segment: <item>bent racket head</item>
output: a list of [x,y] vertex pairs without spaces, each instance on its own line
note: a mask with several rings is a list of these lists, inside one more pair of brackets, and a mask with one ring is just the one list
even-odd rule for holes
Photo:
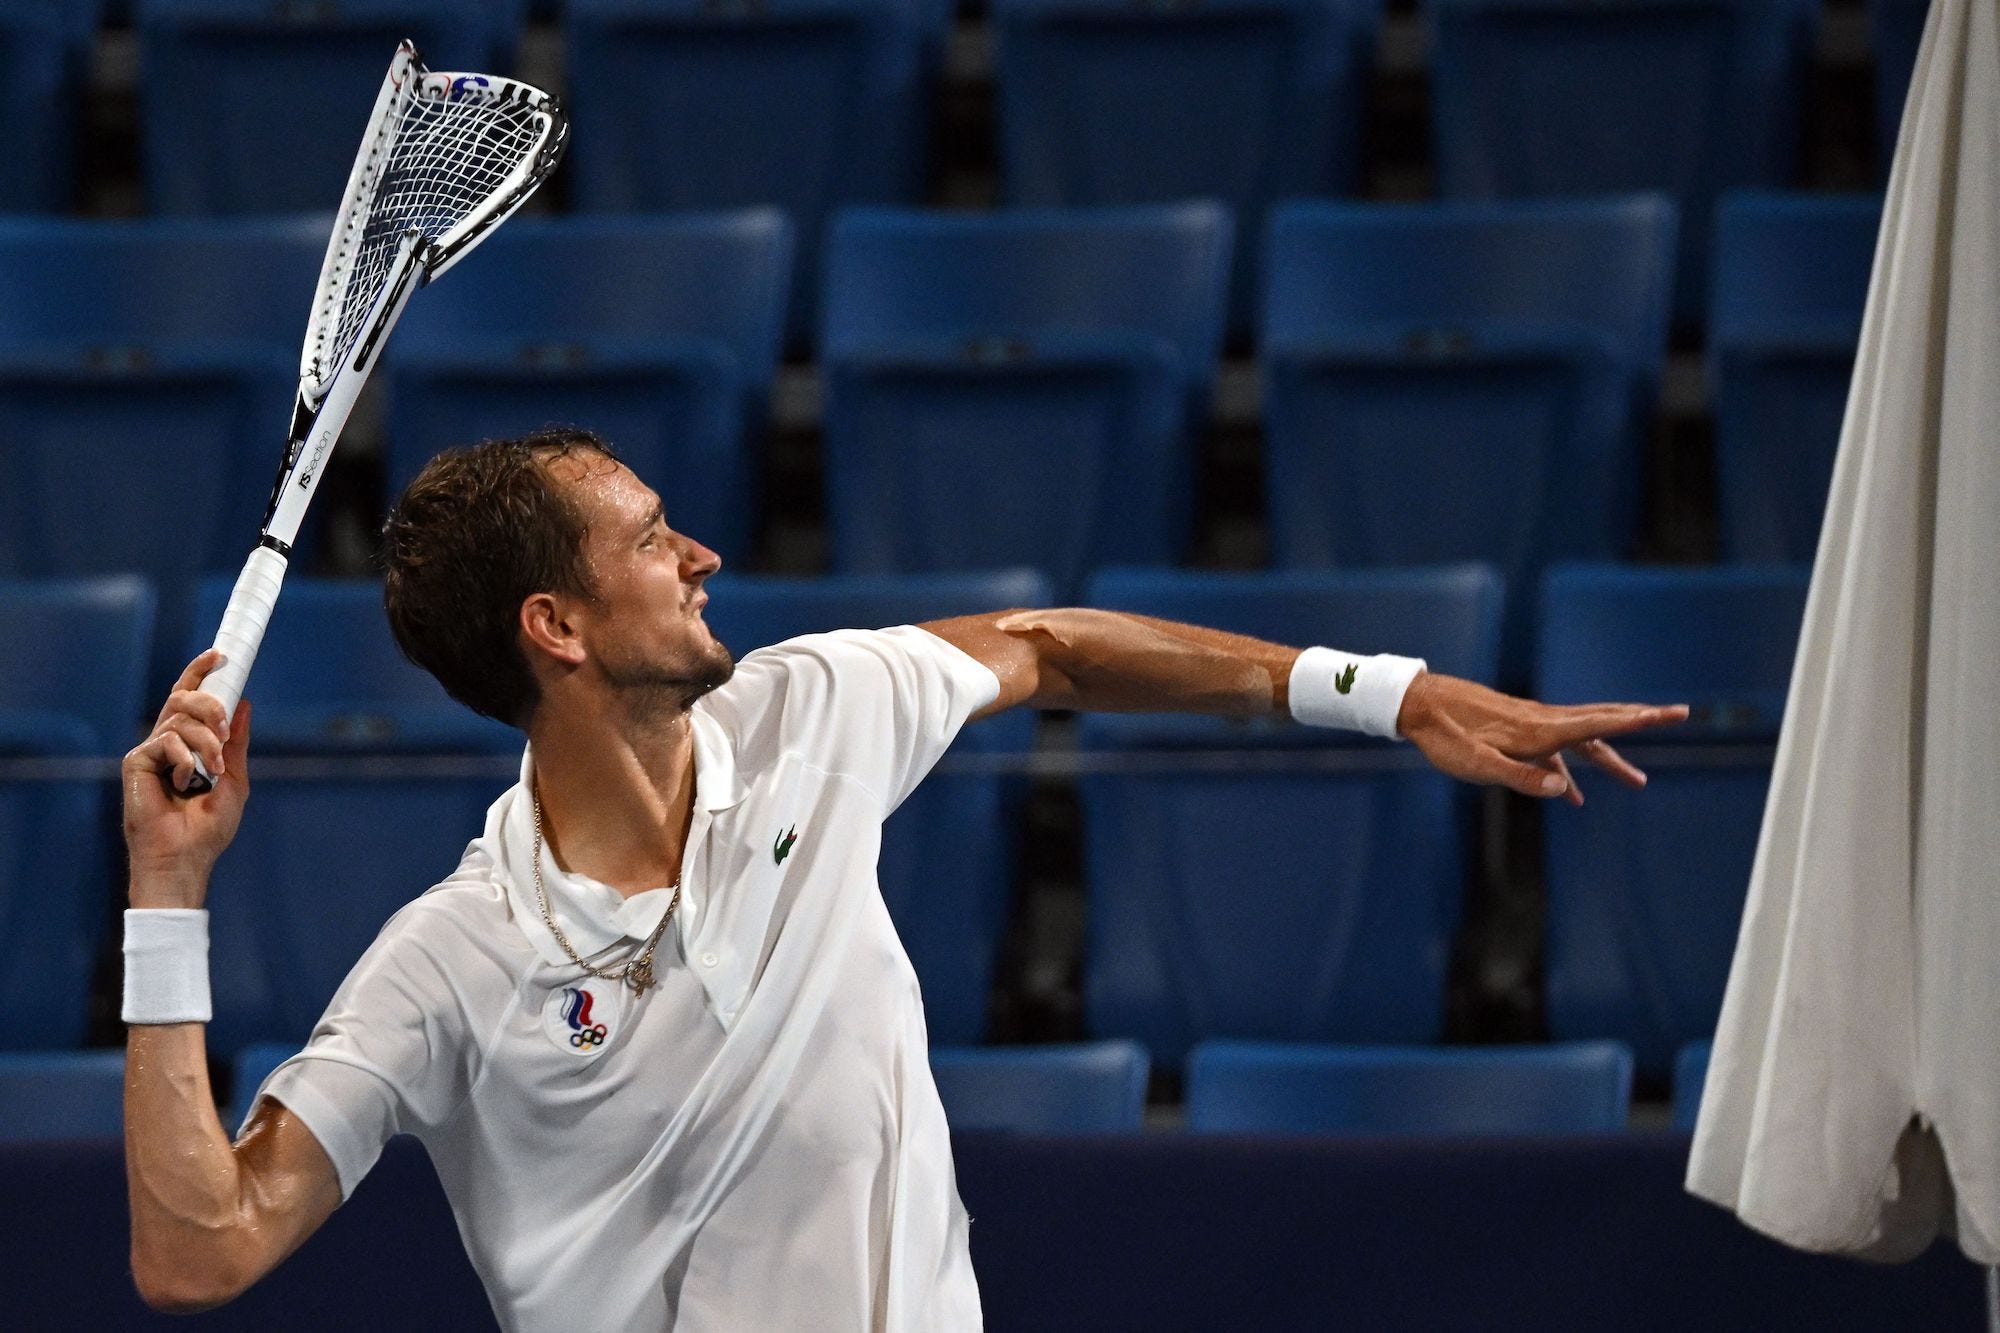
[[[299,400],[260,539],[230,599],[217,640],[229,660],[200,686],[234,714],[279,592],[293,537],[360,389],[412,291],[458,261],[525,202],[556,167],[567,141],[567,120],[555,98],[531,86],[502,76],[428,71],[412,42],[400,44],[380,90],[339,208],[317,286],[301,355]],[[190,795],[212,788],[212,780],[198,760]]]

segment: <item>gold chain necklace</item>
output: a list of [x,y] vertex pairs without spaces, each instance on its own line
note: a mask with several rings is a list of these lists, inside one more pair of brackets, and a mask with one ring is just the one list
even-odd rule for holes
[[545,891],[541,866],[543,839],[541,810],[538,793],[531,796],[534,818],[533,879],[539,907],[546,927],[575,964],[591,975],[609,980],[622,981],[635,992],[641,993],[655,984],[652,960],[653,954],[678,905],[681,890],[678,877],[672,886],[673,892],[665,914],[637,955],[615,969],[601,969],[583,961],[554,919]]

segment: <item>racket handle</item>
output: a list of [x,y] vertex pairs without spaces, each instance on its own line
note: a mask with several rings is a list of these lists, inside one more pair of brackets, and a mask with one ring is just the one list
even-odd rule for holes
[[[287,559],[272,548],[260,545],[251,553],[233,589],[213,645],[225,655],[224,664],[204,678],[199,688],[222,703],[225,717],[232,717],[242,696],[286,572]],[[213,789],[214,781],[197,754],[194,777],[183,795],[197,795]]]

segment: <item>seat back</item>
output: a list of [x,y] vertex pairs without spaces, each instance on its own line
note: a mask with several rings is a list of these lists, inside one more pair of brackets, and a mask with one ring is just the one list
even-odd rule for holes
[[1555,704],[1624,699],[1688,702],[1690,722],[1620,743],[1621,752],[1649,774],[1643,793],[1586,778],[1587,805],[1549,811],[1545,823],[1548,895],[1547,996],[1550,1031],[1560,1038],[1615,1038],[1634,1047],[1642,1070],[1663,1076],[1680,1044],[1713,1033],[1738,931],[1810,578],[1804,566],[1659,569],[1577,565],[1552,570],[1543,588],[1544,637],[1538,674],[1538,696]]
[[1266,207],[1278,198],[1348,194],[1358,171],[1363,106],[1380,18],[1381,0],[1216,0],[1198,5],[1134,5],[1125,0],[997,0],[991,13],[997,48],[996,92],[1004,190],[1011,203],[1032,206],[1095,206],[1214,199],[1230,207],[1240,223],[1236,323],[1248,329],[1255,290],[1252,265]]
[[1842,427],[1881,218],[1882,199],[1870,196],[1789,195],[1743,192],[1726,196],[1719,209],[1709,327],[1723,551],[1730,560],[1809,562],[1815,552]]
[[1688,321],[1699,317],[1707,272],[1708,226],[1716,195],[1729,186],[1789,187],[1797,171],[1804,79],[1817,23],[1818,0],[1654,0],[1608,5],[1585,0],[1431,0],[1431,99],[1440,190],[1449,199],[1550,197],[1661,189],[1674,195],[1685,212],[1676,312]]
[[60,1049],[80,1043],[85,1033],[90,982],[105,921],[115,894],[112,858],[117,782],[105,770],[140,734],[142,688],[156,608],[152,591],[141,579],[124,578],[0,581],[0,620],[9,627],[0,658],[11,684],[0,712],[0,1007],[33,1020],[15,1023],[0,1046]]
[[1003,1130],[1039,1134],[1078,1134],[1138,1131],[1142,1126],[1150,1062],[1143,1048],[1126,1040],[1082,1044],[1002,1048],[931,1048],[930,1065],[952,1130]]
[[792,229],[779,212],[763,208],[723,214],[515,221],[484,245],[480,263],[454,272],[414,304],[390,349],[390,495],[396,494],[438,448],[487,438],[515,437],[550,424],[586,425],[608,439],[637,474],[665,496],[670,519],[731,560],[746,555],[753,530],[754,446],[759,442],[781,345],[792,252]]
[[150,209],[167,215],[325,212],[338,207],[371,107],[400,40],[413,39],[429,68],[502,72],[508,67],[523,12],[520,0],[342,0],[337,4],[291,4],[262,0],[133,0],[139,51],[142,155]]
[[792,334],[801,342],[812,332],[823,227],[832,210],[851,203],[915,203],[922,197],[928,132],[928,94],[941,47],[935,0],[765,0],[740,4],[690,0],[568,0],[563,18],[576,149],[569,176],[578,208],[599,212],[655,212],[775,206],[789,214],[799,241]]
[[[1024,781],[985,771],[955,771],[949,755],[884,824],[877,876],[886,905],[923,988],[927,1029],[933,1042],[944,1045],[977,1043],[984,1031],[991,983],[1013,888]],[[724,575],[710,583],[711,599],[703,618],[738,657],[786,638],[836,629],[885,627],[1021,606],[1045,606],[1051,599],[1046,579],[1030,570],[975,575],[853,576],[809,579]],[[1026,709],[1015,709],[967,726],[953,746],[958,755],[1022,754],[1033,747],[1036,717]]]
[[[481,716],[451,698],[429,673],[408,660],[396,645],[384,611],[382,583],[371,578],[335,579],[294,576],[287,580],[272,615],[246,691],[255,708],[254,743],[257,754],[519,754],[522,735],[512,727]],[[190,655],[208,644],[208,627],[220,622],[234,583],[230,575],[204,579],[197,598],[196,635],[185,648]]]
[[123,897],[111,867],[117,785],[102,774],[109,760],[90,725],[82,718],[47,712],[0,710],[0,1004],[23,1018],[0,1037],[0,1047],[61,1050],[84,1040],[92,978],[103,930],[115,897]]
[[1515,595],[1503,649],[1503,679],[1517,685],[1527,675],[1533,628],[1532,582],[1550,558],[1623,556],[1636,535],[1643,449],[1665,353],[1675,220],[1671,204],[1656,195],[1610,201],[1411,206],[1292,204],[1278,209],[1272,226],[1263,339],[1271,534],[1276,562],[1288,566],[1411,564],[1480,560],[1497,564]]
[[22,1143],[94,1138],[117,1138],[123,1133],[122,1109],[126,1054],[121,1050],[0,1053],[0,1143]]
[[1050,573],[1060,596],[1072,596],[1087,568],[1112,561],[1172,562],[1188,540],[1193,491],[1190,422],[1198,420],[1220,348],[1229,246],[1228,216],[1213,204],[972,216],[860,210],[842,215],[831,238],[825,318],[829,527],[835,567],[855,574],[1010,567],[1030,560]]
[[1431,1048],[1336,1047],[1217,1041],[1198,1046],[1190,1058],[1187,1088],[1188,1127],[1198,1132],[1352,1134],[1517,1135],[1619,1132],[1626,1126],[1633,1072],[1632,1053],[1611,1041],[1550,1046]]
[[[1160,1061],[1177,1064],[1193,1042],[1216,1036],[1333,1041],[1427,1041],[1442,1029],[1445,972],[1466,874],[1472,791],[1427,768],[1406,746],[1273,721],[1245,722],[1183,716],[1090,714],[1080,724],[1088,765],[1081,782],[1089,913],[1084,994],[1092,1033],[1140,1040]],[[1107,570],[1088,589],[1089,605],[1216,627],[1283,643],[1308,644],[1335,625],[1349,645],[1423,656],[1436,670],[1490,681],[1497,661],[1501,585],[1490,568],[1256,575]]]
[[32,5],[10,5],[0,9],[0,116],[10,128],[10,169],[0,177],[0,212],[62,212],[74,201],[76,178],[74,127],[82,121],[82,95],[103,0],[46,0]]
[[[324,217],[288,218],[115,221],[0,217],[0,348],[82,348],[107,373],[122,363],[142,363],[168,347],[250,346],[296,363],[327,241],[328,225]],[[319,207],[330,210],[337,196]]]
[[1686,1043],[1676,1054],[1671,1085],[1673,1129],[1683,1132],[1693,1133],[1698,1120],[1712,1048],[1710,1039]]
[[139,573],[153,580],[159,599],[155,689],[178,675],[196,573],[236,567],[255,537],[281,435],[295,404],[299,341],[325,242],[323,223],[88,223],[0,220],[0,439],[0,576]]
[[88,578],[0,579],[0,621],[9,628],[0,652],[9,682],[4,715],[36,715],[66,734],[72,722],[81,726],[75,740],[85,754],[118,756],[144,734],[146,703],[143,692],[156,615],[156,597],[149,583],[130,575]]

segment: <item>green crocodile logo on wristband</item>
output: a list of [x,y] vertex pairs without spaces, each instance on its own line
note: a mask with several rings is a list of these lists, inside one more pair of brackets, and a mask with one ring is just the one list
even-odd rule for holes
[[1355,663],[1350,663],[1344,672],[1335,678],[1334,687],[1339,694],[1344,695],[1349,693],[1356,677],[1357,667]]

